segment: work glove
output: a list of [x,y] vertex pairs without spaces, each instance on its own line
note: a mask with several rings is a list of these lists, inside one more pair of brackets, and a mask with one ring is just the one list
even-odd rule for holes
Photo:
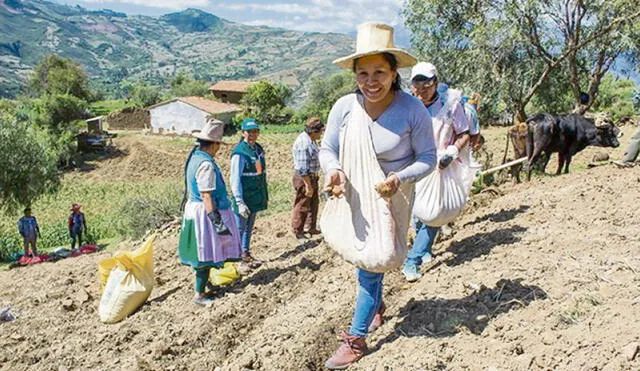
[[232,233],[231,232],[227,226],[223,223],[221,215],[217,209],[207,214],[207,215],[211,221],[217,234],[220,235],[229,235]]
[[458,157],[458,150],[456,146],[454,145],[449,145],[445,150],[442,157],[441,157],[439,161],[439,165],[440,169],[445,169],[448,165],[449,167],[450,163]]
[[237,201],[238,214],[243,218],[246,219],[250,216],[251,212],[247,205],[243,202],[241,201]]

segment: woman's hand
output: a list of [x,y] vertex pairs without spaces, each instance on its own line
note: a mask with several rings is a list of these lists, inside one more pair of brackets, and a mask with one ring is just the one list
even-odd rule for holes
[[325,178],[325,184],[323,190],[324,192],[328,192],[331,196],[340,197],[345,191],[346,177],[343,171],[338,169],[331,169]]
[[390,173],[384,182],[378,183],[375,187],[378,192],[382,197],[387,198],[391,198],[398,190],[401,184],[401,181],[395,173]]

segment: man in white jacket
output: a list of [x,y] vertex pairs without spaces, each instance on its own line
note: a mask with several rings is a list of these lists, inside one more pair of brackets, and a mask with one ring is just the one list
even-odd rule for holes
[[[443,116],[440,111],[447,106],[451,107],[444,117],[453,125],[454,139],[443,148],[438,148],[439,169],[443,169],[450,165],[458,156],[459,152],[469,144],[469,123],[463,105],[459,101],[452,105],[447,105],[447,89],[439,93],[438,84],[437,69],[433,64],[421,62],[413,67],[411,73],[411,86],[413,95],[419,99],[426,107],[434,120]],[[437,235],[439,228],[425,225],[420,221],[415,219],[416,237],[412,248],[408,253],[402,271],[407,281],[412,282],[418,280],[421,276],[419,268],[422,263],[432,260],[432,247]]]

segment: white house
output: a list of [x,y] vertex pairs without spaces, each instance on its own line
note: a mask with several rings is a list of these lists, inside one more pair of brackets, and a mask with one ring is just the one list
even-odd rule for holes
[[232,119],[241,109],[240,105],[218,102],[201,97],[180,97],[154,105],[148,108],[150,114],[151,128],[154,133],[163,133],[189,134],[197,130],[201,130],[208,117],[213,117],[222,121],[226,124],[230,124]]

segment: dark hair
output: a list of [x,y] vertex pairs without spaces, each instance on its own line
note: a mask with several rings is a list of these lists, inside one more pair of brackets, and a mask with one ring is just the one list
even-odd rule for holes
[[312,117],[307,120],[307,122],[305,125],[305,131],[308,135],[309,134],[320,132],[324,129],[324,125],[318,117]]
[[26,207],[25,209],[24,207],[23,213],[26,213],[31,211],[31,208],[30,207]]
[[205,140],[200,138],[196,139],[197,145],[201,150],[203,150],[211,146],[214,142]]
[[[392,53],[385,52],[381,54],[383,57],[389,64],[392,71],[397,71],[397,67],[398,65],[396,57]],[[392,84],[391,87],[392,90],[395,91],[401,90],[401,78],[399,73],[397,73],[396,78]],[[361,58],[356,58],[353,63],[352,71],[355,73],[356,71],[356,67],[357,61]],[[357,88],[355,93],[362,94],[359,88]]]

